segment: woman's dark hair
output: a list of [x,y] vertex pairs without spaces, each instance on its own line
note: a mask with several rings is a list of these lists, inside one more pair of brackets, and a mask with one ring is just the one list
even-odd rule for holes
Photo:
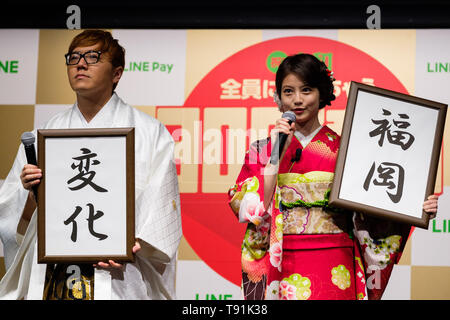
[[319,106],[320,109],[327,105],[331,105],[331,101],[335,100],[335,96],[333,93],[334,89],[332,76],[330,76],[327,66],[321,61],[311,54],[305,54],[298,54],[289,56],[284,59],[277,70],[275,82],[276,82],[276,91],[281,100],[281,90],[282,82],[287,75],[293,74],[300,78],[304,83],[319,90],[320,99]]

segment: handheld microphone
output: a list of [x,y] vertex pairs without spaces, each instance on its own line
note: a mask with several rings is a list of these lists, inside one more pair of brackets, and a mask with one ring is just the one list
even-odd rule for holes
[[[274,165],[278,163],[279,159],[287,139],[288,135],[284,133],[279,133],[279,136],[274,145],[272,151],[273,149],[272,155],[271,153],[270,163]],[[296,120],[296,116],[294,112],[292,111],[288,111],[283,113],[282,118],[287,119],[288,119],[288,121],[289,125]]]
[[[34,143],[35,141],[35,137],[32,132],[24,132],[21,137],[21,140],[24,146],[25,151],[28,164],[37,165],[36,155]],[[36,203],[37,201],[37,185],[36,185],[32,187],[32,188],[35,198]]]

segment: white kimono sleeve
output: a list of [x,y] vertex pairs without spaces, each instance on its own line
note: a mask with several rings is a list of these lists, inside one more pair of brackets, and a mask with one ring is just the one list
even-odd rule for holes
[[[171,136],[165,127],[160,122],[158,127],[152,131],[152,148],[150,148],[150,158],[144,163],[148,170],[143,170],[149,173],[147,177],[137,177],[137,179],[146,179],[143,191],[138,196],[136,200],[136,237],[144,241],[150,246],[142,250],[137,255],[164,263],[169,263],[175,256],[182,234],[181,222],[180,201],[176,168],[173,156],[174,154],[174,142]],[[140,175],[137,170],[136,175]],[[140,152],[136,149],[136,153]]]
[[21,143],[12,167],[0,190],[0,240],[2,241],[3,247],[6,271],[10,267],[19,248],[16,236],[17,227],[23,210],[28,196],[28,191],[23,188],[20,179],[20,175],[24,165],[26,164],[26,158],[23,146]]

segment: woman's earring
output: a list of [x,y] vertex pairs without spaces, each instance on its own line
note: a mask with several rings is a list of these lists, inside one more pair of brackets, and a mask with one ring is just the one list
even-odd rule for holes
[[282,111],[282,104],[280,99],[277,93],[278,92],[274,92],[273,97],[274,102],[276,103],[280,111]]

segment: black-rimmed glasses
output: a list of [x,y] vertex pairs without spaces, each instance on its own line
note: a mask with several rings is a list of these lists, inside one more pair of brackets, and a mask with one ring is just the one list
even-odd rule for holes
[[87,64],[94,64],[98,62],[100,58],[101,52],[101,51],[90,50],[82,54],[78,52],[74,52],[65,54],[66,61],[66,65],[77,65],[81,59],[81,58],[85,58],[84,59]]

